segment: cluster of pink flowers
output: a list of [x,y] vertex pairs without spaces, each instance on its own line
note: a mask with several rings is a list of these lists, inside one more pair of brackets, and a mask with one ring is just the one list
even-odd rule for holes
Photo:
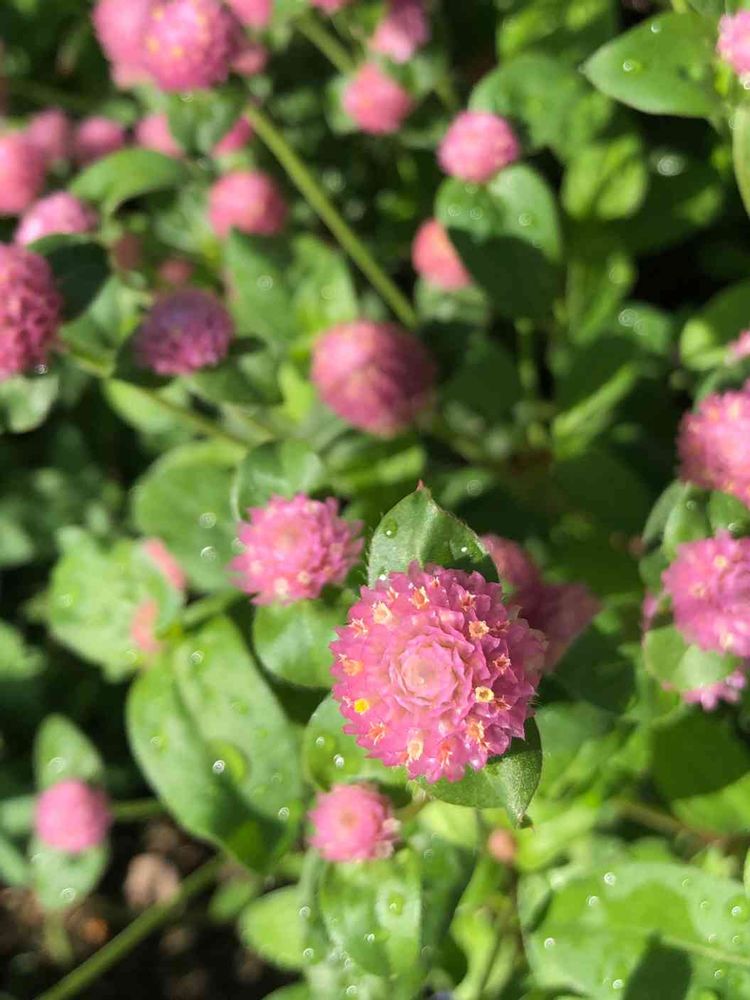
[[185,288],[166,295],[155,304],[136,332],[134,340],[134,354],[140,365],[162,375],[177,375],[188,374],[208,366],[216,365],[227,355],[234,332],[233,321],[224,306],[211,294],[199,289]]
[[144,80],[147,76],[144,64],[144,56],[142,44],[148,18],[156,0],[98,0],[93,13],[94,28],[101,47],[112,64],[113,76],[119,86],[126,87]]
[[108,798],[103,790],[95,788],[79,780],[71,779],[59,782],[42,792],[37,799],[35,819],[35,831],[40,840],[49,847],[72,854],[80,853],[101,844],[107,835],[112,819]]
[[148,12],[144,28],[143,47],[143,63],[148,73],[162,90],[178,92],[209,88],[226,80],[234,57],[237,52],[240,35],[236,18],[217,0],[159,0]]
[[738,76],[744,77],[750,74],[750,11],[744,10],[732,15],[727,15],[722,17],[719,22],[719,35],[717,45],[717,52],[732,68]]
[[420,226],[412,245],[412,263],[416,272],[431,284],[446,291],[457,291],[471,284],[471,278],[449,238],[443,226],[435,219],[429,219]]
[[728,352],[729,360],[738,361],[750,356],[750,330],[745,330],[740,333],[738,337],[728,345]]
[[66,234],[85,233],[94,230],[98,223],[97,213],[90,207],[68,192],[60,191],[44,197],[33,203],[23,214],[14,235],[14,241],[25,246],[51,234]]
[[332,327],[317,340],[313,353],[312,380],[326,405],[351,425],[379,436],[391,436],[408,427],[430,401],[434,384],[435,368],[429,353],[416,337],[396,325],[361,320]]
[[488,182],[502,169],[518,159],[521,153],[520,143],[509,123],[502,117],[489,112],[477,111],[463,111],[455,118],[439,146],[438,157],[442,169],[448,174],[459,179],[479,184]]
[[400,827],[399,821],[394,818],[390,801],[370,784],[341,784],[333,787],[330,792],[319,794],[314,807],[308,815],[314,831],[308,841],[324,859],[333,862],[359,862],[387,858],[392,855]]
[[51,268],[43,257],[22,247],[0,244],[0,367],[0,381],[45,364],[56,337],[61,320],[62,300],[56,288]]
[[681,478],[704,488],[724,491],[736,496],[746,503],[750,503],[750,392],[730,392],[705,396],[696,411],[683,416],[678,439],[678,449],[681,461]]
[[392,573],[373,587],[362,587],[359,601],[349,611],[348,622],[332,645],[336,681],[333,692],[347,721],[345,728],[369,754],[392,766],[406,766],[411,777],[423,776],[429,781],[461,779],[467,766],[480,770],[492,756],[504,754],[514,736],[522,739],[544,654],[545,640],[524,619],[516,617],[504,605],[501,585],[486,581],[481,575],[434,566],[420,567],[414,562],[406,573]]
[[425,45],[430,39],[430,27],[425,8],[424,0],[389,0],[386,14],[379,24],[369,44],[370,48],[377,53],[388,57],[397,63],[407,63],[418,49]]
[[245,550],[230,564],[240,588],[253,596],[254,603],[259,605],[276,603],[287,604],[300,600],[317,598],[328,584],[343,584],[349,571],[356,562],[362,549],[361,522],[350,522],[338,516],[338,502],[332,498],[320,502],[302,494],[298,494],[291,499],[275,496],[263,507],[248,509],[249,522],[242,522],[238,528],[238,537]]
[[244,233],[270,236],[278,234],[285,226],[287,215],[286,203],[274,179],[261,171],[234,170],[224,175],[215,182],[209,192],[208,214],[211,225],[218,236],[225,237],[233,227]]

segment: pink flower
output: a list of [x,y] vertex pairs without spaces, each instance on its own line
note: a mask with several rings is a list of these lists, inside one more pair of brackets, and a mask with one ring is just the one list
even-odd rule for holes
[[187,583],[185,574],[180,565],[160,538],[151,538],[144,540],[143,549],[151,561],[160,571],[163,577],[178,591],[184,591]]
[[73,142],[73,152],[74,158],[79,165],[87,165],[114,152],[123,148],[126,143],[126,130],[120,123],[102,116],[94,116],[83,120],[75,130]]
[[345,112],[363,132],[375,135],[391,134],[397,132],[403,121],[411,111],[413,106],[412,98],[404,88],[373,63],[364,64],[347,84],[343,92],[342,103]]
[[349,4],[352,0],[310,0],[311,5],[330,15],[339,11]]
[[369,754],[392,766],[405,765],[411,778],[422,775],[429,781],[461,779],[467,765],[478,771],[491,757],[504,754],[513,737],[523,738],[545,646],[543,637],[505,609],[500,585],[488,582],[479,574],[413,563],[406,573],[392,573],[373,587],[365,587],[331,647],[335,656],[333,692],[348,723],[345,728]]
[[48,167],[54,164],[67,161],[71,154],[73,130],[72,124],[64,112],[58,108],[49,108],[38,113],[31,118],[26,128],[25,135],[29,142],[37,148]]
[[241,29],[235,17],[217,0],[160,0],[151,11],[145,28],[144,43],[144,61],[147,69],[162,90],[178,92],[209,88],[224,81],[228,76],[232,60],[238,49]]
[[740,669],[734,671],[721,681],[711,684],[683,693],[682,700],[689,704],[698,704],[705,711],[714,711],[720,702],[724,701],[731,704],[735,704],[740,700],[741,692],[746,686],[746,672],[749,664],[745,662]]
[[145,78],[143,43],[143,37],[149,12],[155,4],[155,0],[98,0],[92,16],[95,31],[100,44],[106,56],[113,65],[113,75],[118,86],[129,86]]
[[493,534],[486,534],[481,540],[495,564],[501,585],[506,593],[533,592],[542,585],[541,575],[535,563],[519,543]]
[[388,57],[398,63],[404,63],[410,60],[417,50],[430,40],[430,27],[423,0],[389,0],[386,16],[379,24],[369,46],[371,50]]
[[734,538],[726,531],[714,537],[687,542],[679,546],[676,559],[662,575],[663,584],[672,599],[674,623],[688,641],[704,649],[746,657],[750,656],[750,538]]
[[269,24],[272,14],[273,0],[225,0],[241,23],[257,30],[265,28]]
[[226,174],[216,181],[210,191],[208,212],[211,225],[218,236],[225,237],[232,228],[251,234],[275,235],[283,229],[287,214],[287,206],[274,180],[262,171],[235,170]]
[[340,784],[333,787],[330,792],[318,794],[314,808],[309,812],[309,819],[314,828],[314,832],[308,842],[325,860],[333,862],[358,862],[391,857],[401,824],[394,817],[390,801],[371,784],[357,784]]
[[727,15],[722,17],[719,22],[719,35],[716,48],[718,53],[732,68],[738,76],[744,76],[750,73],[750,11],[744,10],[732,15]]
[[135,127],[135,141],[138,146],[155,151],[174,158],[183,158],[184,152],[172,135],[169,126],[168,116],[164,114],[154,114],[144,117]]
[[160,611],[158,602],[153,599],[146,599],[137,606],[130,625],[130,637],[138,649],[148,658],[153,658],[162,650],[162,644],[156,637],[156,628]]
[[703,399],[695,412],[685,414],[682,420],[678,437],[678,449],[681,461],[680,475],[682,479],[707,489],[719,490],[732,494],[747,504],[750,500],[750,392],[727,392],[722,394],[711,394]]
[[364,542],[359,537],[362,526],[361,522],[349,522],[338,516],[338,502],[331,497],[323,502],[311,499],[302,493],[290,499],[275,496],[263,507],[249,509],[249,523],[241,522],[237,533],[245,551],[231,562],[231,568],[237,575],[237,584],[244,592],[255,595],[252,602],[259,605],[276,603],[287,604],[301,600],[317,598],[328,584],[341,585],[360,554]]
[[311,377],[324,403],[339,416],[355,427],[380,436],[391,436],[407,428],[430,403],[434,384],[435,366],[424,345],[413,335],[394,324],[362,320],[335,326],[323,334],[314,345]]
[[415,271],[431,284],[446,291],[456,291],[471,284],[471,278],[451,242],[443,226],[435,219],[429,219],[422,224],[417,232],[412,245],[412,261]]
[[240,116],[230,129],[214,147],[212,151],[214,157],[225,156],[238,151],[244,148],[252,138],[254,134],[252,127],[246,117]]
[[61,320],[62,300],[56,289],[53,274],[49,265],[43,257],[22,247],[0,244],[0,369],[0,381],[45,364],[56,337]]
[[32,243],[48,235],[55,234],[64,234],[85,233],[94,230],[98,223],[97,213],[90,207],[68,192],[59,191],[42,198],[31,205],[22,216],[14,236],[15,242],[24,245]]
[[166,294],[153,307],[135,334],[134,353],[139,364],[161,375],[178,375],[187,374],[218,363],[226,357],[234,332],[232,319],[222,304],[210,293],[198,289],[188,288]]
[[44,157],[35,144],[24,134],[18,132],[0,135],[0,215],[15,215],[24,211],[40,194],[44,184],[46,166]]
[[515,839],[509,830],[502,828],[496,828],[491,833],[487,841],[487,849],[491,857],[503,864],[510,865],[514,863],[517,853],[517,845]]
[[477,111],[464,111],[458,115],[450,126],[439,147],[438,158],[442,169],[448,174],[463,180],[478,183],[487,182],[506,166],[519,158],[521,151],[517,137],[505,119],[492,113]]
[[232,62],[232,70],[241,76],[250,77],[262,73],[266,66],[269,58],[268,51],[262,44],[248,39],[240,39],[239,49]]
[[174,288],[179,288],[185,286],[190,280],[193,275],[195,268],[193,263],[188,259],[176,257],[170,257],[163,261],[158,270],[158,277],[163,284]]
[[746,330],[741,332],[739,336],[727,346],[728,354],[730,360],[740,360],[750,356],[750,330]]
[[37,799],[35,821],[35,829],[39,839],[52,848],[74,854],[96,847],[104,841],[112,821],[108,799],[103,790],[96,789],[79,780],[69,779],[60,782],[42,792]]

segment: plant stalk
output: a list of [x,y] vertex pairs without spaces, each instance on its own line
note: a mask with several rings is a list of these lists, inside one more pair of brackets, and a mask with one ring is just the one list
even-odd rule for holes
[[162,815],[166,812],[160,802],[156,799],[147,798],[143,799],[118,802],[112,803],[112,813],[116,822],[138,822]]
[[327,30],[320,20],[309,12],[297,21],[297,26],[302,34],[325,56],[340,73],[347,75],[353,72],[355,68],[355,63],[341,42]]

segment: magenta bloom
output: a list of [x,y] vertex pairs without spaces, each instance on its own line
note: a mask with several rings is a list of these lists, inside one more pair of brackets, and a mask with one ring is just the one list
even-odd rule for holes
[[269,56],[268,51],[265,46],[248,38],[240,39],[239,48],[232,62],[232,71],[242,76],[251,77],[263,72],[267,64]]
[[14,236],[15,242],[24,245],[32,243],[48,235],[55,234],[64,234],[85,233],[94,230],[98,223],[97,213],[90,207],[68,192],[60,191],[49,195],[33,203],[22,216]]
[[340,784],[333,787],[330,792],[318,794],[314,808],[309,812],[309,819],[314,828],[314,832],[308,842],[326,860],[333,862],[357,862],[387,858],[392,855],[400,824],[394,817],[390,801],[371,784]]
[[62,300],[56,289],[51,268],[43,257],[22,247],[0,244],[0,381],[45,364],[56,337],[61,320]]
[[167,114],[153,114],[145,117],[139,121],[135,128],[135,141],[138,146],[155,151],[174,158],[183,158],[184,152],[172,135],[169,126]]
[[240,22],[254,29],[263,29],[269,24],[272,14],[273,0],[225,0]]
[[244,148],[252,138],[254,134],[252,127],[246,117],[241,115],[230,129],[214,147],[212,152],[215,157],[228,155]]
[[15,215],[24,211],[39,195],[44,185],[46,165],[44,156],[28,136],[19,132],[0,135],[0,215]]
[[700,403],[696,411],[685,415],[682,420],[678,438],[678,449],[681,461],[680,478],[707,489],[719,490],[736,496],[746,504],[750,503],[750,394],[746,392],[728,392],[706,396]]
[[145,28],[144,45],[144,61],[147,69],[162,90],[178,92],[209,88],[224,81],[228,75],[233,57],[238,49],[241,29],[235,17],[217,0],[160,0],[150,12]]
[[311,5],[330,15],[339,11],[349,4],[352,0],[310,0]]
[[188,374],[218,363],[226,357],[234,332],[233,321],[224,306],[210,293],[190,287],[170,293],[158,300],[135,333],[134,354],[140,365],[162,375],[177,375]]
[[417,50],[430,40],[430,26],[425,9],[424,0],[389,0],[387,13],[378,26],[369,44],[371,50],[388,57],[398,63],[404,63],[411,59]]
[[126,130],[120,123],[102,116],[92,116],[82,121],[74,132],[73,151],[74,158],[79,165],[87,165],[114,152],[123,148],[126,144]]
[[519,142],[513,130],[505,119],[489,112],[465,111],[458,115],[450,126],[439,147],[438,158],[442,169],[448,174],[463,180],[478,183],[487,182],[502,169],[519,158],[521,151]]
[[704,649],[746,657],[750,656],[750,538],[734,538],[725,531],[714,537],[685,543],[679,546],[676,559],[662,575],[663,584],[672,599],[674,623],[687,639]]
[[376,135],[391,134],[397,132],[403,121],[412,110],[413,102],[409,93],[375,64],[368,63],[363,65],[345,87],[342,99],[343,108],[346,113],[364,133]]
[[144,79],[146,74],[143,66],[144,54],[142,44],[147,18],[156,0],[98,0],[92,16],[95,31],[100,44],[112,67],[113,75],[117,84],[125,87]]
[[112,821],[108,799],[103,790],[96,789],[79,780],[69,779],[60,782],[42,792],[37,799],[35,821],[35,830],[39,839],[52,848],[74,854],[96,847],[104,841]]
[[490,757],[505,753],[513,737],[522,738],[545,648],[544,638],[520,618],[514,618],[502,602],[502,587],[472,573],[413,563],[407,573],[392,573],[373,587],[364,587],[331,649],[335,655],[333,692],[348,723],[344,729],[355,736],[359,745],[390,766],[405,765],[411,777],[422,775],[429,781],[461,779],[467,766],[480,770]]
[[391,436],[407,428],[431,400],[435,373],[434,363],[421,341],[397,325],[362,320],[335,326],[323,334],[314,345],[311,377],[324,403],[352,426],[380,436]]
[[287,604],[297,601],[317,598],[328,584],[342,585],[349,571],[356,562],[362,549],[361,522],[350,522],[338,516],[338,503],[333,497],[321,502],[298,493],[292,500],[275,495],[264,507],[248,509],[249,522],[240,522],[237,533],[245,551],[231,562],[231,568],[237,576],[237,585],[245,592],[254,595],[253,602],[258,605],[277,603]]
[[492,534],[482,535],[482,542],[493,560],[502,586],[506,593],[533,592],[542,585],[542,578],[537,566],[522,546],[515,541]]
[[415,271],[431,284],[446,291],[456,291],[471,284],[471,277],[461,261],[444,228],[436,219],[429,219],[422,224],[417,232],[412,245],[412,262]]
[[26,128],[25,134],[28,141],[34,145],[41,154],[47,166],[66,161],[71,156],[73,130],[71,122],[63,111],[58,108],[50,108],[33,115]]
[[217,180],[210,190],[208,212],[211,225],[218,236],[225,237],[232,228],[251,234],[275,235],[282,230],[286,221],[287,207],[275,181],[268,175],[260,171],[237,170],[228,173]]
[[185,574],[180,565],[160,538],[151,538],[144,541],[143,548],[152,563],[158,568],[162,575],[171,585],[175,590],[184,591],[187,583]]
[[719,22],[719,35],[716,48],[718,53],[732,68],[737,75],[741,77],[750,73],[750,11],[742,10],[735,14],[723,16]]

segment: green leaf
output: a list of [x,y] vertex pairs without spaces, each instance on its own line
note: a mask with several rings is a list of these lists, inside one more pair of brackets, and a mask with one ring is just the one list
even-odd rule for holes
[[370,547],[368,567],[368,582],[371,587],[385,574],[405,571],[414,560],[422,566],[430,563],[449,568],[463,569],[468,572],[478,570],[488,580],[498,579],[491,559],[476,534],[453,515],[443,510],[435,503],[429,490],[422,486],[401,501],[384,516],[374,534]]
[[528,50],[553,53],[576,68],[583,58],[615,33],[617,24],[616,5],[612,0],[531,0],[505,15],[500,22],[498,33],[498,52],[502,62]]
[[47,259],[55,277],[55,283],[63,299],[63,315],[66,320],[72,320],[84,313],[94,301],[110,276],[107,254],[102,246],[82,236],[53,235],[38,242],[34,249]]
[[291,293],[287,285],[286,276],[291,263],[287,245],[283,242],[246,235],[233,230],[223,244],[224,262],[228,284],[233,292],[228,302],[241,336],[256,335],[278,349],[284,341],[292,341],[297,331]]
[[583,219],[592,217],[607,220],[632,215],[643,202],[648,185],[648,170],[641,141],[638,135],[630,133],[606,141],[602,140],[584,147],[572,158],[564,177],[562,191],[562,202],[568,213],[574,218]]
[[304,922],[300,912],[302,908],[302,897],[298,886],[289,886],[269,893],[252,902],[245,908],[240,916],[238,927],[240,937],[244,944],[272,964],[282,969],[296,971],[304,966],[303,952],[305,947]]
[[676,504],[682,499],[686,485],[679,481],[673,481],[662,493],[654,505],[649,515],[642,536],[645,543],[650,544],[660,539],[663,533],[670,515]]
[[351,595],[344,594],[325,601],[323,599],[298,601],[289,605],[267,605],[256,608],[253,624],[253,645],[262,665],[271,673],[285,682],[313,688],[330,688],[332,682],[331,669],[333,657],[329,647],[335,636],[335,627],[345,624],[347,611],[351,603]]
[[526,722],[526,740],[514,739],[504,756],[491,759],[483,769],[476,771],[468,768],[463,778],[457,782],[442,780],[424,787],[435,797],[449,803],[477,808],[504,808],[514,825],[520,824],[533,797],[540,779],[542,768],[542,752],[538,729],[533,719]]
[[43,908],[51,911],[63,909],[78,903],[96,887],[109,862],[109,848],[104,844],[94,847],[77,854],[71,854],[49,847],[34,836],[29,846],[32,886],[36,896]]
[[39,789],[43,790],[63,780],[75,779],[93,784],[101,784],[104,776],[104,767],[101,757],[92,743],[78,728],[73,722],[61,715],[54,714],[46,717],[38,732],[34,744],[34,767],[36,784]]
[[651,507],[651,493],[636,471],[615,453],[600,446],[590,446],[583,452],[559,461],[553,472],[554,478],[571,503],[592,515],[601,525],[612,530],[639,533]]
[[663,684],[680,692],[688,692],[720,682],[740,666],[741,662],[737,657],[703,650],[687,643],[681,633],[673,626],[666,626],[648,631],[644,638],[644,658],[647,669]]
[[750,312],[750,281],[743,281],[729,287],[714,296],[701,311],[688,320],[681,334],[680,349],[681,357],[685,365],[694,370],[705,371],[723,363],[727,356],[727,345],[738,337],[742,330],[747,329]]
[[729,531],[736,536],[742,536],[750,534],[750,509],[740,500],[736,497],[719,491],[715,491],[710,494],[707,511],[712,532]]
[[27,432],[36,429],[46,420],[58,397],[59,391],[59,378],[55,375],[43,375],[34,377],[16,376],[0,381],[0,430],[6,430],[14,434]]
[[0,833],[0,880],[8,886],[25,886],[29,883],[31,869],[28,861],[8,837]]
[[665,522],[662,541],[663,550],[668,559],[673,560],[680,545],[690,541],[701,539],[711,535],[711,527],[706,512],[705,506],[699,490],[689,484],[683,484],[681,494],[674,504]]
[[322,488],[325,482],[325,470],[320,458],[302,441],[288,440],[278,443],[264,444],[250,451],[238,467],[232,490],[232,506],[234,515],[238,520],[244,518],[249,507],[263,506],[275,495],[291,498],[298,493],[313,494]]
[[294,241],[294,263],[290,271],[289,280],[293,293],[295,314],[300,332],[309,335],[313,335],[336,324],[356,320],[360,314],[353,280],[345,259],[341,253],[314,236],[304,234]]
[[112,213],[126,201],[156,191],[180,187],[187,179],[188,175],[185,165],[176,159],[151,150],[132,148],[115,152],[97,161],[79,173],[70,186],[71,192],[78,197],[99,205],[104,213]]
[[193,91],[190,95],[190,100],[186,100],[183,94],[170,94],[167,103],[167,113],[170,131],[176,142],[187,151],[210,155],[214,147],[232,127],[239,116],[244,100],[243,94],[228,87],[213,90]]
[[139,677],[130,692],[126,714],[131,748],[151,785],[180,824],[193,834],[219,845],[250,868],[264,868],[294,841],[302,807],[298,756],[292,732],[276,700],[261,677],[236,628],[226,619],[213,619],[173,651],[173,655]]
[[718,109],[718,97],[713,89],[712,72],[715,39],[712,25],[693,14],[666,13],[641,23],[603,46],[584,64],[583,71],[595,87],[609,96],[646,113],[696,117],[708,117]]
[[735,109],[732,136],[732,145],[734,169],[737,183],[746,211],[750,214],[750,105],[741,105]]

